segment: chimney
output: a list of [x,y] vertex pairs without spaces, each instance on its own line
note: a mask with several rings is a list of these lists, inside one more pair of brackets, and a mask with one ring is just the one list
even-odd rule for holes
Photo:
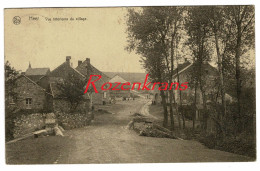
[[87,64],[90,64],[90,58],[86,58]]
[[70,64],[70,62],[71,56],[66,56],[66,62]]
[[78,66],[82,64],[82,61],[80,60],[78,60]]

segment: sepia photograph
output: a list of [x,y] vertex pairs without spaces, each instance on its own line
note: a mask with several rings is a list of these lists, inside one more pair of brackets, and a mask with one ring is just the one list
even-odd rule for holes
[[5,138],[5,161],[7,165],[56,164],[101,164],[152,163],[237,162],[255,162],[257,157],[256,152],[256,90],[255,37],[255,5],[216,5],[206,6],[199,5],[195,6],[148,6],[44,8],[4,8],[4,94]]

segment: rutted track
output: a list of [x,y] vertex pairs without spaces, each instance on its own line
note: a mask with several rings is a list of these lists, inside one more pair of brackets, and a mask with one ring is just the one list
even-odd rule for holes
[[142,112],[146,112],[150,101],[143,99],[133,101],[126,101],[118,103],[110,109],[113,114],[105,114],[96,116],[94,124],[84,128],[71,130],[66,132],[66,135],[69,136],[74,145],[69,148],[69,153],[65,153],[60,156],[58,163],[144,163],[173,162],[195,162],[232,161],[246,161],[251,160],[246,157],[226,152],[208,149],[201,144],[195,141],[178,140],[172,139],[146,137],[138,136],[134,131],[125,129],[124,128],[131,119],[133,113],[141,111]]

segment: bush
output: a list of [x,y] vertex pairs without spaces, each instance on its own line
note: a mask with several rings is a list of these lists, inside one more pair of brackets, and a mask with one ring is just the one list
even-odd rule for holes
[[13,137],[15,122],[14,124],[14,120],[16,117],[18,115],[13,112],[17,109],[14,108],[11,108],[7,107],[5,111],[5,138],[6,142],[11,140],[15,137]]
[[200,142],[207,147],[211,149],[214,149],[216,146],[217,140],[214,134],[209,134],[207,135],[202,133],[202,134],[199,135],[199,142]]
[[200,134],[199,137],[199,142],[200,142],[207,147],[211,149],[217,149],[241,155],[243,155],[251,157],[256,158],[256,143],[255,143],[253,135],[243,133],[236,137],[226,137],[222,140],[218,138],[213,134]]
[[179,112],[184,114],[185,118],[191,120],[193,119],[193,115],[195,111],[193,106],[191,105],[184,105],[181,107],[179,107]]

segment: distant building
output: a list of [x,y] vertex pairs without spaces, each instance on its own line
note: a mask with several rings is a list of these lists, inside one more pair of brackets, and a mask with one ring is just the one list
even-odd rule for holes
[[50,69],[48,68],[32,68],[30,62],[28,68],[24,74],[26,76],[36,83],[38,84],[45,89],[48,89],[49,86],[48,81],[49,83],[48,76],[49,72],[50,74]]
[[118,90],[111,90],[110,88],[110,94],[112,98],[130,98],[131,96],[131,86],[129,90],[121,90],[121,85],[128,82],[118,75],[116,75],[108,81],[111,83],[112,83],[112,88],[116,86],[118,87],[114,88]]
[[[110,80],[111,84],[112,82],[121,81],[122,83],[129,82],[131,84],[130,89],[130,91],[125,91],[127,90],[116,92],[119,96],[120,93],[125,93],[125,95],[123,96],[130,97],[134,97],[140,95],[140,93],[144,93],[147,94],[152,92],[150,92],[145,90],[141,90],[144,83],[146,77],[146,73],[139,73],[121,72],[106,72],[104,73],[113,79]],[[137,84],[135,84],[133,92],[132,89],[133,83],[141,83],[141,85]],[[139,88],[140,85],[140,90]]]
[[26,69],[25,75],[29,78],[35,82],[39,81],[41,78],[49,74],[50,73],[50,69],[48,68],[32,68],[30,62],[27,71]]

